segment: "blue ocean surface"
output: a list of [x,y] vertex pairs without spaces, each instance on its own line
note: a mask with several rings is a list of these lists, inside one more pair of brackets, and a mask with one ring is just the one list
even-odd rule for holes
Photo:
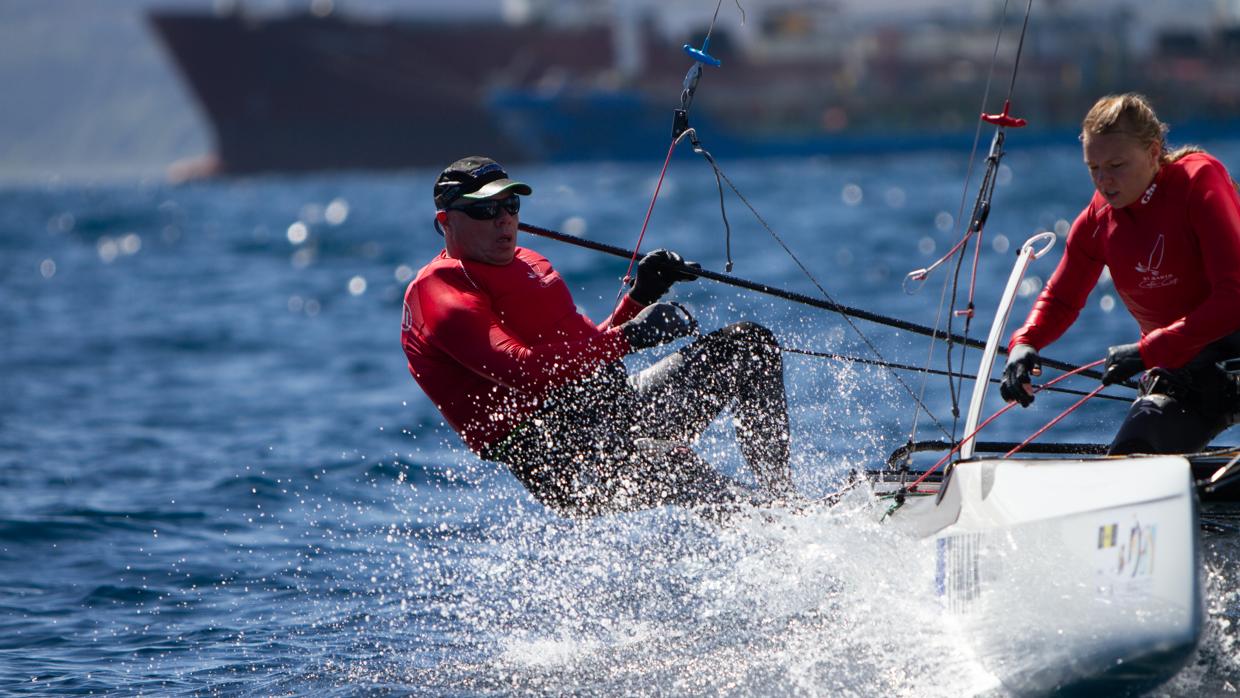
[[[562,520],[535,503],[503,468],[470,455],[411,379],[399,343],[402,291],[414,272],[439,251],[430,194],[434,171],[356,174],[218,180],[191,184],[41,182],[0,188],[0,691],[8,695],[877,695],[920,696],[1003,695],[948,626],[927,587],[927,550],[884,528],[861,502],[800,513],[767,510],[718,527],[685,510],[665,509],[580,522]],[[921,324],[934,325],[954,264],[940,269],[914,294],[903,287],[905,273],[929,264],[957,241],[981,168],[965,193],[967,152],[888,157],[722,162],[723,170],[763,218],[760,222],[729,189],[725,194],[736,276]],[[908,438],[935,439],[955,429],[947,381],[843,359],[788,352],[786,381],[792,408],[795,481],[811,497],[833,492],[851,470],[879,465]],[[983,243],[970,336],[984,339],[1019,243],[1041,229],[1063,233],[1092,191],[1077,147],[1014,150],[1004,162]],[[673,290],[707,329],[748,318],[768,324],[789,349],[945,367],[944,348],[907,332],[702,280]],[[522,220],[616,246],[635,245],[663,156],[655,149],[648,163],[513,167],[536,191],[523,203]],[[1207,627],[1198,655],[1159,695],[1224,694],[1240,686],[1236,538],[1206,537]],[[674,158],[642,247],[668,247],[722,272],[727,246],[714,174],[700,158]],[[604,318],[618,295],[626,260],[527,236],[523,243],[550,256],[590,318]],[[1078,324],[1045,355],[1077,364],[1102,358],[1108,345],[1136,340],[1136,328],[1104,277]],[[1091,400],[1041,440],[1107,442],[1127,407],[1123,401]],[[1021,440],[1076,401],[1076,395],[1042,395],[1031,409],[1008,412],[983,433],[988,440]],[[725,416],[696,445],[719,468],[748,481]],[[1019,323],[1063,248],[1032,267],[1012,315]],[[1205,144],[1233,168],[1240,168],[1240,141]],[[970,293],[971,254],[960,273],[959,297]],[[653,349],[628,358],[638,368],[662,354]],[[1002,406],[991,389],[984,415]],[[917,414],[914,393],[933,415]]]

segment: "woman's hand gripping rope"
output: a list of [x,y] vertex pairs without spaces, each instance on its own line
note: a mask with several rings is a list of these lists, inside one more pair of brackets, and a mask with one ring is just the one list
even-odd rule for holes
[[[962,439],[944,456],[907,487],[907,491],[912,492],[916,491],[919,484],[923,482],[939,468],[949,461],[951,457],[957,453],[963,445],[975,437],[984,428],[997,418],[1020,403],[1014,401],[1010,401],[992,415],[978,425],[976,429]],[[1056,417],[1019,445],[1003,456],[1009,457],[1053,426],[1086,401],[1099,393],[1106,386],[1100,386],[1079,400],[1071,407]],[[1049,381],[1042,385],[1033,387],[1034,394],[1048,388],[1069,377],[1104,363],[1106,359],[1101,359],[1077,368]]]

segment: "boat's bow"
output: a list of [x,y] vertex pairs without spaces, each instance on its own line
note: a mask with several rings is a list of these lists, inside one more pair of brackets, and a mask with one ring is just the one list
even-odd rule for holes
[[957,464],[940,502],[934,496],[911,499],[890,518],[933,543],[937,567],[933,586],[952,622],[968,640],[986,668],[1019,695],[1085,691],[1121,695],[1145,691],[1175,675],[1194,650],[1201,631],[1203,612],[1197,548],[1198,528],[1194,482],[1188,461],[1176,456],[1088,460],[981,460]]

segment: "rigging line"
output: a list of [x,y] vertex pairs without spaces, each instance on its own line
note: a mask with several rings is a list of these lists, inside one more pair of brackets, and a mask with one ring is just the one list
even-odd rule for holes
[[[962,377],[966,379],[975,380],[975,376],[921,366],[872,359],[836,353],[817,351],[779,345],[781,352],[817,358],[823,358],[847,362],[888,367],[901,370],[951,377]],[[1047,386],[1046,391],[1081,396],[1088,395],[1085,391],[1072,389]],[[1100,393],[1095,396],[1104,399],[1128,403],[1132,403],[1130,399],[1114,395]],[[992,384],[1002,384],[1002,378],[989,378],[988,382]]]
[[613,308],[618,307],[622,299],[625,289],[632,281],[633,268],[637,264],[642,242],[647,231],[654,207],[658,197],[674,151],[684,136],[683,133],[676,136],[672,141],[670,145],[652,196],[635,246],[631,253],[628,266],[625,275],[622,279]]
[[[695,57],[695,61],[684,81],[681,97],[681,109],[676,112],[677,118],[673,127],[673,136],[639,233],[638,238],[615,301],[614,307],[618,307],[624,293],[625,287],[632,282],[633,267],[637,264],[642,242],[647,231],[649,223],[675,148],[685,136],[688,129],[676,130],[681,118],[685,119],[687,124],[687,115],[701,72],[701,59],[711,59],[705,52],[709,46],[709,42],[715,28],[723,0],[717,0],[716,8],[704,39],[702,49],[696,52],[689,52]],[[735,1],[742,15],[742,24],[746,15],[739,1]],[[686,44],[686,50],[691,48]]]
[[[825,300],[702,268],[685,268],[694,275],[727,285],[822,309],[942,340],[948,339],[942,330]],[[590,240],[522,222],[518,226],[519,230],[531,234],[628,259],[633,255],[633,251],[624,248]],[[1042,356],[1042,365],[1069,371],[1083,368],[1076,365]],[[1092,371],[1082,371],[1081,375],[1101,379],[1102,373]],[[985,343],[979,340],[967,340],[971,347],[982,349]],[[1136,389],[1136,383],[1128,381],[1114,384]],[[963,337],[955,336],[952,340],[962,343],[966,341]],[[999,353],[1007,355],[1007,348],[999,347]]]
[[[811,272],[740,191],[732,181],[714,162],[710,161],[718,176],[722,177],[737,196],[753,214],[756,219],[780,246],[828,302],[836,308],[842,308],[818,281]],[[891,376],[947,437],[951,438],[946,429],[917,393],[894,371],[890,371]],[[853,321],[850,315],[856,313],[847,313],[837,310],[847,323],[878,359],[885,360],[882,353],[877,346]]]
[[1106,385],[1100,385],[1050,421],[1044,426],[1015,447],[1004,454],[1003,458],[1008,458],[1023,448],[1036,438],[1044,433],[1101,391]]
[[1026,11],[1019,40],[1008,92],[1007,99],[1009,102],[1014,93],[1014,88],[1019,66],[1023,52],[1023,46],[1031,13],[1032,4],[1033,0],[1028,0]]
[[[968,442],[976,437],[979,432],[997,418],[1020,403],[1013,401],[1006,403],[1003,407],[981,423],[973,432],[962,439],[946,454],[912,483],[908,486],[907,491],[913,491],[934,472],[945,463]],[[1105,362],[1105,358],[1080,367],[1072,371],[1063,374],[1033,389],[1035,395],[1055,384],[1071,376],[1084,373],[1088,370]],[[1101,386],[1073,406],[1069,411],[1075,408],[1106,386]],[[1054,421],[1060,419],[1067,414],[1064,413]],[[1052,425],[1048,425],[1043,431]]]
[[[980,142],[983,121],[979,119],[975,128],[975,133],[966,170],[966,178],[962,190],[956,220],[961,222],[976,162],[976,156]],[[988,71],[979,113],[984,113],[988,102],[994,71],[1003,33],[1003,20],[1007,15],[1009,0],[1005,0],[1004,6],[996,36],[995,46],[992,53],[991,67]],[[963,256],[963,250],[967,244],[969,233],[967,229],[958,242],[942,257],[928,267],[906,276],[904,283],[907,292],[907,285],[910,278],[924,280],[932,272],[958,252]],[[944,279],[940,299],[935,318],[934,327],[939,327],[943,317],[945,300],[949,286],[947,279]],[[949,382],[949,388],[951,395],[953,416],[958,420],[959,411],[957,391],[958,387]],[[909,438],[909,442],[914,441],[918,425],[918,416],[915,412]],[[936,346],[932,340],[927,353],[926,366],[932,364]],[[949,307],[948,332],[950,334],[951,325],[950,314],[955,302],[955,291],[953,287],[952,300]],[[951,341],[948,340],[946,359],[949,371],[951,368]],[[920,395],[924,397],[929,375],[923,375]]]
[[[968,294],[968,304],[965,310],[965,325],[964,336],[968,337],[975,304],[977,261],[980,255],[984,221],[989,215],[991,198],[995,182],[995,174],[1002,154],[999,148],[1003,126],[998,126],[987,160],[986,170],[979,188],[977,196],[969,217],[953,274],[951,298],[947,320],[948,335],[952,333],[959,292],[959,279],[969,238],[975,238],[974,261]],[[986,106],[1003,35],[1010,1],[1005,0],[996,35],[996,40],[983,97],[982,114],[986,113]],[[963,391],[962,383],[949,381],[953,417],[959,419],[959,393]],[[953,344],[949,342],[945,352],[948,369],[952,366]],[[967,348],[960,351],[959,365],[962,372],[966,361]],[[967,190],[963,192],[959,214],[963,214],[963,207]],[[970,158],[970,173],[975,164],[975,152]],[[978,120],[978,134],[985,118]]]
[[703,156],[713,169],[717,184],[721,216],[725,229],[725,272],[732,272],[734,266],[731,253],[731,228],[726,211],[723,187],[720,171],[711,153],[704,148],[697,137],[696,130],[691,127],[685,130],[689,133],[690,144],[695,152]]
[[[710,39],[713,33],[722,4],[722,0],[718,0],[713,16],[704,40],[704,46],[709,44]],[[738,3],[737,2],[739,8],[739,1]]]
[[[956,302],[959,290],[959,277],[969,239],[972,234],[972,224],[970,224],[970,232],[962,239],[965,243],[957,257],[955,270],[952,276],[951,290],[947,320],[947,332],[951,336],[954,322]],[[959,405],[959,393],[963,392],[962,382],[948,381],[951,404],[951,411],[954,419],[953,428],[953,437],[960,416]],[[949,340],[945,350],[946,364],[950,372],[952,366],[952,358],[954,343]],[[962,349],[960,359],[959,372],[964,372],[965,353]],[[967,317],[965,332],[963,336],[967,337],[970,324]],[[979,243],[975,248],[975,252],[981,248]]]
[[[1005,153],[1003,147],[1005,141],[1006,129],[1009,125],[1020,127],[1024,122],[1007,117],[1013,95],[1032,7],[1032,0],[1028,0],[1010,80],[1002,114],[994,117],[989,117],[983,112],[981,119],[996,125],[996,131],[987,160],[987,168],[969,222],[970,232],[975,238],[975,248],[969,283],[964,335],[968,336],[975,305],[977,278],[984,228],[990,214],[1001,161]],[[961,350],[961,366],[963,367],[967,350]],[[958,278],[962,264],[958,262],[955,274]],[[997,58],[998,38],[996,52],[992,60],[992,74],[994,62]],[[1007,0],[1005,0],[1004,20],[1006,18]],[[1001,23],[998,37],[1003,36]],[[953,308],[955,305],[955,291],[953,291]],[[964,261],[962,251],[960,261]],[[949,316],[949,335],[951,320]]]
[[[703,52],[707,48],[718,18],[722,3],[722,0],[718,0],[714,13],[703,43]],[[746,13],[739,0],[733,0],[741,15],[741,23],[743,26],[746,22]]]
[[[969,282],[967,308],[962,311],[954,311],[959,287],[959,276],[962,269],[964,255],[963,248],[958,258],[954,276],[951,306],[952,311],[948,318],[948,334],[950,335],[955,316],[962,313],[965,318],[964,336],[968,338],[974,313],[977,279],[984,229],[990,213],[1000,165],[1004,152],[1005,132],[1009,125],[1019,127],[1024,123],[1008,116],[1024,42],[1032,7],[1032,0],[1028,1],[1003,111],[1001,115],[989,116],[983,111],[980,119],[996,125],[996,130],[987,159],[987,167],[970,218],[965,238],[973,237],[975,247]],[[1005,0],[1004,11],[997,34],[995,51],[990,72],[993,76],[1009,1]],[[958,380],[951,390],[953,416],[959,419],[958,389],[962,389],[962,383]],[[967,347],[961,349],[959,365],[962,373],[967,359]],[[947,346],[947,366],[951,369],[952,343]]]
[[[936,311],[934,327],[939,327],[943,314],[944,306],[946,302],[948,286],[945,279],[941,290],[939,303]],[[915,440],[919,424],[920,413],[915,410],[910,429],[908,440],[911,444]],[[928,345],[927,357],[925,363],[927,367],[932,365],[937,342],[931,341]],[[924,399],[929,380],[929,374],[923,374],[920,383],[919,398]],[[963,237],[952,250],[961,248],[968,239]],[[954,441],[954,432],[949,439]],[[952,368],[948,359],[948,369]],[[956,404],[953,392],[953,405]],[[947,346],[951,347],[950,339]],[[909,279],[906,275],[905,283]],[[952,384],[949,380],[949,389]],[[980,121],[978,130],[980,134]],[[976,135],[974,147],[976,148]]]
[[[975,128],[975,133],[966,169],[966,175],[955,220],[958,224],[964,220],[963,214],[976,164],[976,158],[984,121],[979,119]],[[993,80],[994,68],[1002,41],[1004,19],[1006,18],[1009,0],[1005,0],[1004,6],[996,36],[996,40],[983,92],[979,113],[985,113]],[[945,254],[929,266],[911,273],[905,279],[906,292],[909,279],[922,282],[931,273],[950,259],[965,244],[970,232],[966,227],[957,243]]]
[[975,304],[975,295],[979,262],[985,224],[989,217],[998,177],[998,168],[1005,153],[1003,150],[1006,128],[1010,125],[1017,127],[1023,126],[1023,121],[1018,119],[1009,119],[1008,115],[1023,51],[1023,47],[1031,14],[1032,0],[1028,0],[1026,11],[1023,21],[1002,115],[987,117],[983,111],[983,120],[996,124],[996,134],[991,153],[987,157],[988,165],[987,172],[979,192],[979,197],[971,217],[970,225],[976,238],[976,244],[969,286],[968,307],[966,318],[966,329],[971,318]]

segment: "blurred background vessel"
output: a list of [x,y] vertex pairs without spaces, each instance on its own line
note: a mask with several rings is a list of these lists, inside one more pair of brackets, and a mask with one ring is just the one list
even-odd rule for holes
[[[195,96],[213,131],[214,153],[178,170],[181,175],[327,169],[378,169],[441,164],[458,156],[463,143],[507,161],[651,158],[663,153],[690,59],[679,48],[686,43],[701,47],[714,7],[699,0],[506,0],[487,12],[458,16],[353,14],[327,0],[281,10],[218,2],[214,10],[152,10],[149,19]],[[725,0],[709,46],[723,66],[706,68],[689,120],[717,156],[739,157],[880,152],[970,144],[987,82],[991,81],[986,110],[999,111],[1008,86],[1025,3],[1012,1],[992,71],[1003,1],[886,0],[815,2],[784,0],[747,0],[739,6]],[[1013,111],[1032,124],[1013,145],[1070,139],[1088,104],[1106,92],[1136,90],[1149,94],[1180,137],[1210,137],[1234,125],[1240,113],[1240,29],[1235,2],[1037,1],[1016,84]]]

